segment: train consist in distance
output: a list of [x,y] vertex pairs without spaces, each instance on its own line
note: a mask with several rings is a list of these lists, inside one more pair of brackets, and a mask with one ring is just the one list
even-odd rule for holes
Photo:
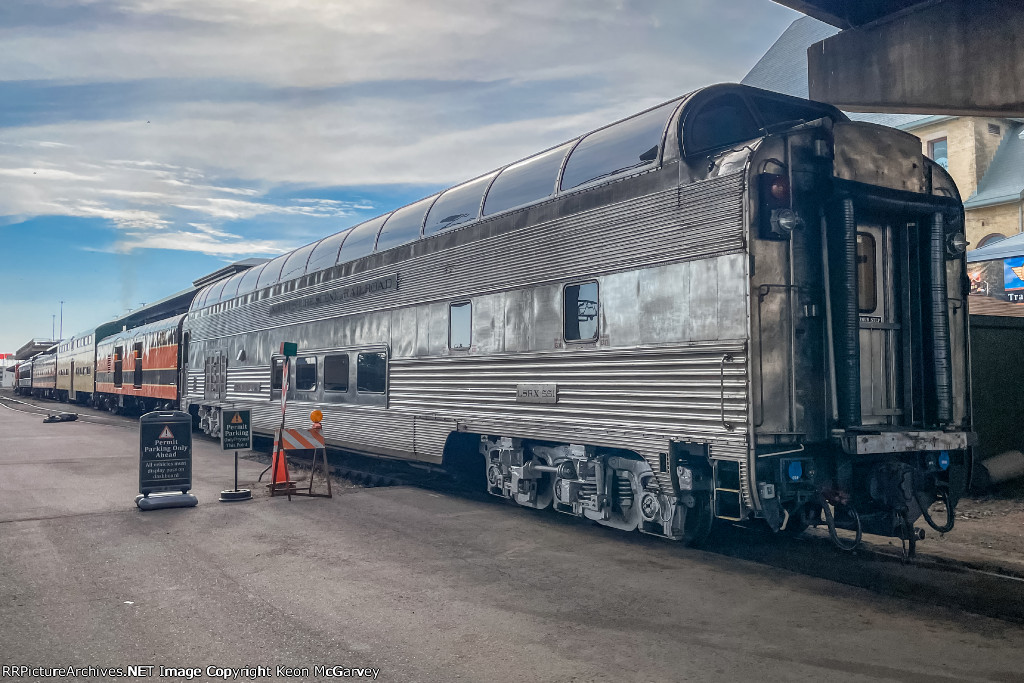
[[[914,541],[919,517],[941,532],[952,527],[955,505],[967,485],[972,444],[963,210],[956,187],[945,170],[923,155],[917,138],[897,130],[851,121],[834,107],[739,85],[716,85],[696,91],[211,284],[197,294],[187,315],[95,340],[88,333],[19,368],[19,389],[118,409],[181,406],[205,433],[218,435],[224,409],[251,408],[255,430],[270,433],[280,423],[281,341],[298,342],[300,352],[290,365],[287,425],[302,427],[311,408],[323,410],[327,444],[362,454],[430,463],[460,474],[479,471],[489,491],[524,506],[581,516],[609,526],[695,543],[707,537],[714,520],[761,521],[778,532],[825,521],[838,545],[854,545],[862,532]],[[939,500],[948,510],[939,525],[928,511]]]

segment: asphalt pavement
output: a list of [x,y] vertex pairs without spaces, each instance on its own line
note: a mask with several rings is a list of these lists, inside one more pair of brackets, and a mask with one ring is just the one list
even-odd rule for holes
[[[221,504],[217,494],[232,484],[233,460],[212,441],[195,435],[193,474],[198,507],[142,512],[133,504],[138,482],[138,430],[129,420],[43,424],[40,415],[0,409],[0,666],[124,668],[143,665],[155,677],[201,680],[239,666],[235,681],[290,677],[277,667],[295,667],[291,680],[331,680],[361,668],[374,669],[382,681],[748,681],[1020,681],[1024,675],[1024,626],[937,604],[902,599],[773,566],[598,527],[552,513],[538,513],[498,501],[409,487],[339,489],[333,499],[271,499],[255,480],[264,466],[243,458],[239,476],[257,495],[250,502]],[[41,681],[39,670],[21,678]]]

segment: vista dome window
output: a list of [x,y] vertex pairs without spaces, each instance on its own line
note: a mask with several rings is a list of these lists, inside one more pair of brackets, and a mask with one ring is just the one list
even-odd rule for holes
[[256,288],[261,289],[264,287],[275,284],[279,281],[280,275],[285,262],[291,255],[290,253],[277,257],[268,263],[259,277]]
[[571,142],[509,166],[500,173],[488,190],[483,211],[484,216],[490,215],[550,197],[554,194],[558,173],[566,154],[574,143]]
[[217,301],[209,300],[206,304],[211,304],[226,301],[232,299],[237,295],[237,291],[241,281],[245,273],[241,272],[234,275],[226,281]]
[[237,295],[242,295],[247,294],[255,290],[260,276],[267,264],[264,264],[245,271],[238,288]]
[[568,190],[590,182],[655,164],[659,158],[665,131],[668,121],[678,104],[676,100],[587,135],[570,154],[561,181],[561,190]]
[[337,261],[338,254],[343,241],[351,230],[347,229],[325,238],[317,243],[310,255],[306,267],[306,273],[313,273],[333,266]]
[[727,93],[708,100],[685,120],[686,150],[688,154],[695,154],[739,143],[758,137],[760,133],[760,128],[743,98],[734,93]]
[[283,281],[299,277],[305,273],[306,265],[312,251],[316,247],[317,243],[313,243],[300,248],[293,252],[285,262],[278,280]]
[[452,228],[458,225],[477,219],[484,193],[496,173],[491,174],[445,191],[432,206],[427,217],[423,232],[424,236],[432,235]]
[[376,251],[380,252],[419,239],[425,214],[436,196],[419,201],[395,211],[385,223],[377,239]]
[[338,257],[338,264],[365,256],[373,252],[378,233],[381,227],[391,214],[386,214],[356,226],[349,233],[342,244]]

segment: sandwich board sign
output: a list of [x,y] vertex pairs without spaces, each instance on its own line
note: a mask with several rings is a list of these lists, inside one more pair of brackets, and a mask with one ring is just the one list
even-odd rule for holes
[[249,450],[252,446],[251,410],[224,409],[222,412],[223,420],[221,427],[221,445],[223,451],[240,450]]
[[[192,506],[196,504],[196,497],[186,494],[192,486],[192,415],[179,411],[157,411],[143,415],[140,419],[140,447],[139,490],[141,495],[135,499],[141,509],[152,509],[160,507]],[[181,495],[166,495],[176,491]]]

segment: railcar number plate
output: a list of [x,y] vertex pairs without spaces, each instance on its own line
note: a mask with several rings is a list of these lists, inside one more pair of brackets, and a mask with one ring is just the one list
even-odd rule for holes
[[516,402],[533,403],[552,404],[557,403],[557,384],[553,383],[543,383],[539,384],[517,384]]

